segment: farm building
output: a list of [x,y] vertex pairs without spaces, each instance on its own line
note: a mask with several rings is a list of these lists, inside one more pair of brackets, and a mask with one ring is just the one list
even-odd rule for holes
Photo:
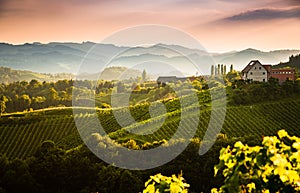
[[261,64],[258,60],[252,60],[242,71],[242,78],[245,80],[257,81],[262,82],[267,82],[270,76],[271,69],[271,65],[265,65]]
[[242,71],[242,78],[245,80],[257,81],[262,82],[266,82],[268,81],[270,77],[277,78],[279,81],[281,83],[287,80],[287,79],[294,80],[295,80],[295,69],[290,68],[278,69],[272,69],[272,66],[270,65],[261,64],[258,60],[252,60]]
[[281,69],[272,69],[271,74],[270,76],[274,78],[277,78],[278,79],[280,83],[284,82],[288,79],[291,80],[295,80],[295,69],[291,68],[285,68]]

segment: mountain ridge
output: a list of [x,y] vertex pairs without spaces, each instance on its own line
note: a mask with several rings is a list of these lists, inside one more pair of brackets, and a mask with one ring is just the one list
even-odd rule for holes
[[[209,74],[211,64],[222,64],[229,65],[233,64],[236,70],[241,70],[248,64],[250,60],[256,59],[265,64],[276,64],[288,61],[289,56],[299,54],[300,50],[294,49],[273,50],[269,51],[262,51],[253,48],[249,48],[239,51],[233,51],[221,53],[209,53],[204,50],[184,47],[179,45],[156,44],[146,47],[139,46],[135,47],[118,46],[111,44],[102,44],[91,42],[73,43],[75,42],[50,42],[46,44],[35,42],[16,45],[3,42],[0,43],[0,66],[7,67],[18,70],[27,70],[42,73],[58,73],[62,72],[75,74],[80,73],[95,73],[95,70],[100,71],[109,65],[113,65],[131,67],[127,65],[136,66],[146,61],[151,61],[151,57],[156,60],[162,57],[162,62],[180,68],[184,67],[190,74],[196,70],[187,67],[189,62],[196,63],[204,74]],[[159,72],[156,66],[153,70]]]

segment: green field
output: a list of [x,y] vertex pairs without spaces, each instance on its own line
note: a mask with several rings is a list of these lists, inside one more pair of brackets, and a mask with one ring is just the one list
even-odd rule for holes
[[[24,113],[16,113],[3,115],[0,119],[0,154],[5,154],[11,158],[25,158],[34,154],[41,143],[46,140],[52,140],[66,149],[76,147],[82,143],[79,137],[75,124],[72,112],[72,108],[54,108]],[[274,135],[278,129],[286,129],[290,134],[299,136],[300,99],[287,99],[281,101],[258,104],[247,106],[228,106],[226,110],[226,116],[221,133],[225,134],[229,138],[235,137],[252,136],[260,139],[266,135]],[[139,143],[158,141],[164,139],[169,139],[175,132],[180,121],[181,112],[177,110],[168,112],[166,120],[162,127],[152,134],[144,135],[138,135],[130,133],[124,129],[139,131],[151,129],[152,123],[161,118],[157,117],[149,119],[150,117],[147,111],[148,106],[140,106],[132,109],[132,114],[135,119],[141,121],[144,125],[137,127],[130,125],[122,129],[118,124],[110,110],[98,110],[99,119],[106,132],[115,140],[121,142],[125,142],[130,139],[134,139]],[[210,119],[211,111],[209,107],[201,109],[200,119],[197,131],[195,137],[202,138],[206,130]],[[75,115],[80,124],[86,124],[93,115],[88,113]],[[195,112],[187,110],[187,112],[182,113],[188,123],[194,120]],[[189,132],[195,128],[190,128],[190,124],[186,124],[182,125],[187,129],[183,132]],[[183,137],[186,133],[181,133]],[[193,105],[188,108],[192,109]]]

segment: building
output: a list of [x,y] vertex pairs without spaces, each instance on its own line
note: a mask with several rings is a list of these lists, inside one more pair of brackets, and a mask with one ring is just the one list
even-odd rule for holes
[[261,64],[258,60],[252,60],[242,71],[242,78],[245,80],[257,81],[262,82],[267,82],[270,76],[271,70],[271,65],[265,65]]
[[242,71],[242,77],[244,80],[257,81],[262,82],[266,82],[268,81],[270,77],[277,78],[279,81],[279,83],[285,82],[287,79],[294,80],[295,80],[295,69],[288,68],[280,69],[272,69],[272,66],[270,65],[265,65],[261,64],[258,60],[252,60]]
[[274,78],[277,78],[279,81],[279,83],[285,82],[287,80],[293,80],[294,82],[295,78],[295,69],[291,68],[284,68],[282,69],[272,69],[271,74],[270,76]]

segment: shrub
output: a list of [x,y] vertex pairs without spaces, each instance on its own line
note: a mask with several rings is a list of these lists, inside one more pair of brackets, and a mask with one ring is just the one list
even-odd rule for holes
[[181,174],[177,176],[176,175],[172,175],[172,177],[167,177],[160,174],[156,174],[155,176],[150,176],[150,179],[145,183],[145,187],[146,187],[143,191],[143,193],[163,193],[167,192],[174,193],[187,193],[188,191],[189,184],[185,183],[184,180],[184,179]]
[[300,138],[293,136],[289,136],[285,130],[280,130],[277,136],[264,137],[261,146],[250,147],[240,142],[236,142],[233,148],[229,147],[221,149],[219,158],[220,160],[219,164],[215,166],[215,175],[222,171],[222,174],[225,178],[224,185],[219,188],[220,189],[215,188],[211,190],[212,193],[235,192],[294,192],[300,192],[300,179],[299,175],[300,171]]

